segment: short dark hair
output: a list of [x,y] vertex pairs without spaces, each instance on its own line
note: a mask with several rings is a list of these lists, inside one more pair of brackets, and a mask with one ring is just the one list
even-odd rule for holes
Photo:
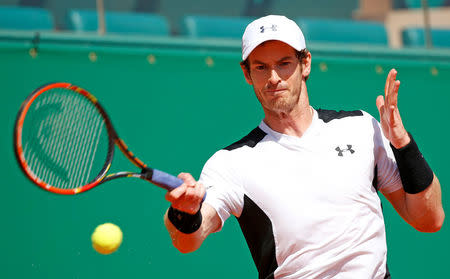
[[[309,52],[310,51],[306,48],[303,49],[299,51],[296,51],[296,56],[299,60],[301,63],[302,59],[306,58],[306,57]],[[250,64],[247,57],[247,59],[245,60],[240,62],[241,66],[244,66],[246,68],[249,73],[250,71]],[[309,76],[308,76],[304,79],[307,80]]]

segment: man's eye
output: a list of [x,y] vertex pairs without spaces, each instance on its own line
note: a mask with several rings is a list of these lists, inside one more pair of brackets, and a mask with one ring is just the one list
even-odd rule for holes
[[291,62],[287,61],[283,62],[282,61],[281,66],[286,66],[290,65]]
[[258,70],[264,70],[265,68],[265,66],[263,65],[257,65],[255,68]]

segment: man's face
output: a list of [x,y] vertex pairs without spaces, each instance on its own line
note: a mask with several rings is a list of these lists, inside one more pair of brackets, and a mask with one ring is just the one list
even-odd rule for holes
[[267,41],[254,49],[248,57],[250,72],[243,67],[244,74],[247,82],[253,86],[255,93],[263,108],[266,112],[283,113],[290,113],[298,103],[300,95],[303,75],[303,67],[296,55],[295,49],[288,45],[280,41]]

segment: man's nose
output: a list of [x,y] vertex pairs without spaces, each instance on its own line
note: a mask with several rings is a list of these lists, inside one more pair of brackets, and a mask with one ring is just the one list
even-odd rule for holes
[[271,69],[270,73],[269,82],[273,84],[275,84],[279,83],[281,79],[279,75],[275,69]]

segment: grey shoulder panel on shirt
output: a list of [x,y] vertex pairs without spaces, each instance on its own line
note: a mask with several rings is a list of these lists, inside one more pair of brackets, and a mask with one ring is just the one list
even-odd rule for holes
[[266,135],[266,133],[258,127],[254,129],[250,132],[250,133],[238,141],[224,148],[226,150],[230,151],[244,146],[255,147],[257,143],[261,141]]
[[361,110],[347,111],[337,111],[331,110],[317,109],[318,114],[318,118],[322,120],[326,123],[336,119],[340,119],[348,117],[363,116],[363,112]]

